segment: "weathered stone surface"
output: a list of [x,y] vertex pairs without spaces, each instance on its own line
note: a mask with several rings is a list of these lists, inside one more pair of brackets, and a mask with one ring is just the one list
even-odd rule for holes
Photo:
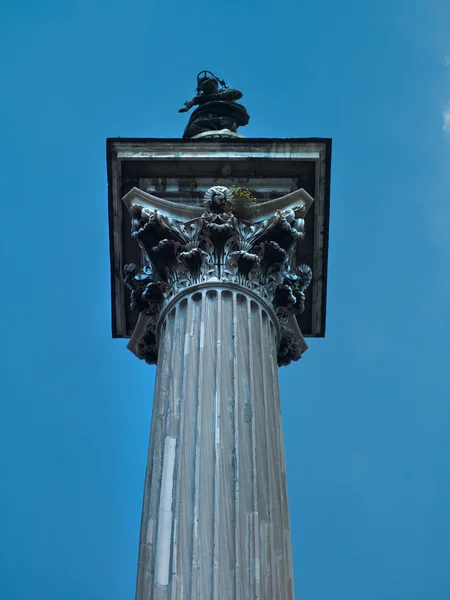
[[277,373],[278,322],[274,313],[258,294],[240,285],[217,282],[213,290],[210,283],[199,284],[179,295],[167,306],[161,329],[149,456],[146,478],[140,542],[137,600],[162,599],[193,599],[242,600],[246,599],[287,600],[293,599],[293,587],[288,508]]
[[[261,219],[256,209],[256,222],[239,218],[232,212],[231,193],[226,187],[216,186],[205,192],[205,212],[188,221],[175,219],[171,214],[176,210],[170,202],[155,198],[153,204],[156,208],[151,208],[134,203],[130,205],[133,229],[132,234],[142,247],[149,263],[140,269],[135,265],[125,266],[125,283],[131,291],[131,307],[146,316],[146,327],[138,329],[138,338],[134,335],[130,345],[138,357],[152,364],[157,360],[156,328],[162,309],[171,298],[188,287],[206,281],[218,281],[236,283],[256,292],[274,308],[281,327],[278,363],[284,365],[299,359],[306,345],[298,327],[292,326],[289,318],[304,311],[305,291],[311,280],[311,270],[307,265],[291,266],[290,262],[297,239],[304,236],[304,220],[300,214],[305,210],[305,202],[300,191],[263,206],[264,211],[272,209],[271,217]],[[198,209],[183,211],[184,218],[195,215]]]

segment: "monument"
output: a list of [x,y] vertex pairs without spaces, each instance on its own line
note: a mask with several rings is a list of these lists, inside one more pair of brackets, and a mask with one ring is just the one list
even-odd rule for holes
[[194,111],[184,132],[184,138],[197,138],[212,135],[211,131],[215,131],[214,137],[221,136],[229,136],[236,131],[238,127],[246,125],[250,118],[245,108],[235,102],[243,96],[239,90],[228,88],[224,80],[218,78],[208,71],[198,73],[197,80],[197,94],[191,101],[185,102],[185,106],[178,111],[185,112],[197,104],[198,108]]
[[108,139],[108,166],[113,318],[113,336],[131,338],[128,347],[136,356],[157,367],[139,549],[136,600],[270,599],[290,600],[294,599],[288,503],[277,368],[299,359],[307,347],[304,336],[324,336],[326,277],[331,142],[327,139],[300,139],[282,140],[245,138],[236,131],[250,120],[246,109],[236,102],[243,95],[206,70],[197,77],[197,94],[180,112],[196,107],[181,139]]

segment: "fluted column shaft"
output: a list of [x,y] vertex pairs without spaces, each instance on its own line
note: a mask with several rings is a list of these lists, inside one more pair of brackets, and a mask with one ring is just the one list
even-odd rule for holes
[[212,283],[194,286],[172,299],[161,318],[157,372],[141,529],[136,600],[210,600],[293,600],[292,565],[284,454],[279,397],[277,366],[278,324],[272,309],[256,294],[241,286]]

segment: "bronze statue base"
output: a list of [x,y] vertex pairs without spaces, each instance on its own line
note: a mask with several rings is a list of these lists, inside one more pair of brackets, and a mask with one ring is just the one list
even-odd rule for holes
[[190,139],[213,138],[244,138],[246,137],[236,132],[232,132],[231,130],[225,128],[220,130],[212,130],[203,132],[196,135]]

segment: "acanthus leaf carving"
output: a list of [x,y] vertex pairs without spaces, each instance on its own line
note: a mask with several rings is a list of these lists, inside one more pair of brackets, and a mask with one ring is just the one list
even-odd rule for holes
[[206,211],[199,218],[186,222],[179,221],[153,210],[135,204],[131,206],[132,234],[142,247],[149,262],[140,269],[135,265],[126,265],[124,275],[125,285],[131,290],[131,308],[138,312],[144,312],[149,318],[146,330],[139,342],[137,352],[140,357],[151,363],[155,362],[157,357],[156,326],[160,313],[167,302],[180,291],[201,282],[216,280],[239,284],[259,293],[264,300],[272,304],[280,324],[281,336],[278,354],[278,364],[283,365],[299,358],[301,354],[301,342],[288,323],[289,317],[304,312],[305,291],[311,281],[312,271],[306,264],[291,268],[288,260],[297,240],[303,235],[303,219],[297,219],[293,209],[279,210],[271,217],[255,223],[240,219],[230,212],[225,212],[229,205],[230,191],[226,188],[217,186],[205,192]]

